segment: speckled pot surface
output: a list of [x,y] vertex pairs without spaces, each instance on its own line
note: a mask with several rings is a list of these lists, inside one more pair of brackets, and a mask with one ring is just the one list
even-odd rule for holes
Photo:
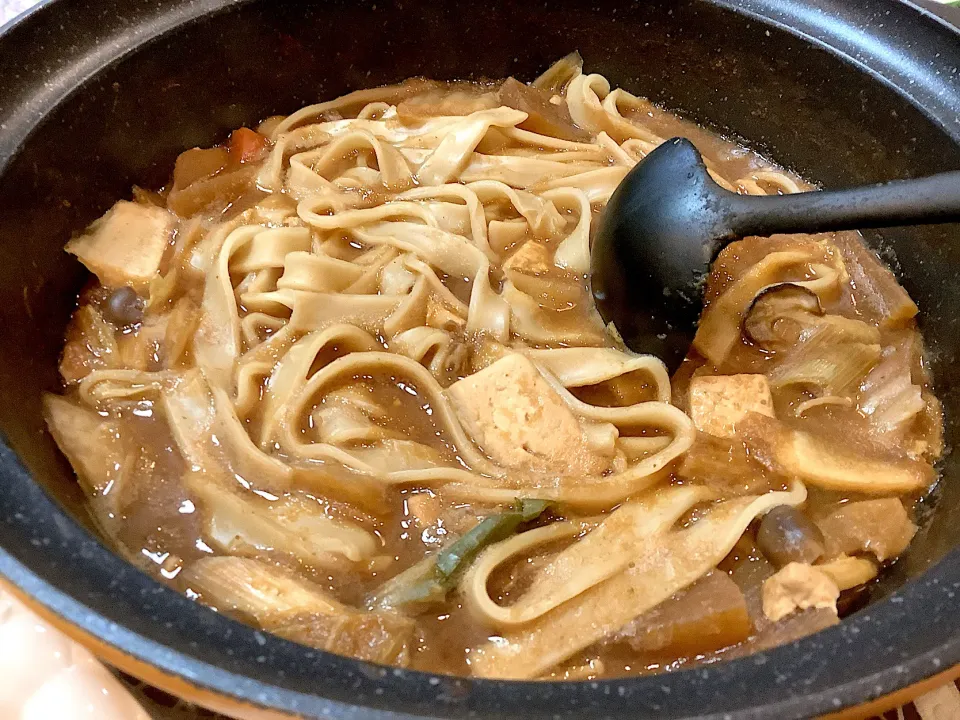
[[[703,668],[645,678],[564,684],[468,680],[379,667],[298,646],[235,623],[164,588],[111,553],[92,533],[69,468],[42,427],[39,393],[57,387],[56,362],[62,332],[82,277],[61,250],[66,239],[138,184],[159,186],[181,149],[220,141],[231,128],[353,89],[425,74],[439,79],[516,76],[526,79],[574,48],[611,81],[721,131],[744,137],[772,158],[828,187],[960,169],[960,35],[938,20],[896,0],[651,0],[647,2],[372,0],[315,2],[200,0],[51,0],[0,35],[0,572],[41,612],[69,626],[107,659],[160,686],[247,717],[459,717],[538,718],[628,717],[795,718],[831,713],[881,698],[960,664],[960,522],[960,466],[954,454],[944,460],[942,486],[926,504],[922,529],[907,555],[873,590],[870,604],[842,624],[787,647]],[[960,408],[960,227],[947,225],[871,236],[921,307],[937,388],[947,410],[947,444],[958,444]]]

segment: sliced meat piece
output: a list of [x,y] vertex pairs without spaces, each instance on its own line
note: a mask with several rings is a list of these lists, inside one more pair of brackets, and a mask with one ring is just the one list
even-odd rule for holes
[[541,375],[529,359],[519,354],[509,354],[482,370],[451,385],[447,392],[464,427],[481,450],[501,466],[564,475],[589,475],[602,472],[609,463],[591,451],[589,442],[577,418]]
[[91,225],[86,233],[70,241],[66,246],[66,250],[77,257],[90,271],[97,275],[102,284],[113,287],[127,285],[136,288],[146,288],[151,280],[157,273],[164,253],[171,240],[176,218],[168,211],[152,205],[145,205],[127,201],[120,201],[100,219]]
[[770,417],[774,417],[774,409],[770,386],[765,375],[749,374],[722,376],[696,376],[690,383],[690,415],[699,430],[720,437],[730,437],[736,434],[735,425],[751,411]]
[[833,512],[816,522],[826,540],[826,557],[867,552],[873,553],[880,562],[896,557],[906,549],[918,529],[910,519],[901,501],[897,498],[883,498],[881,499],[853,502],[838,506]]

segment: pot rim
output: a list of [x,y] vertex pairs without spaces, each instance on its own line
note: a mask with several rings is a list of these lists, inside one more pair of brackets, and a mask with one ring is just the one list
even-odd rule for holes
[[[479,680],[382,667],[306,648],[245,626],[191,601],[128,564],[85,530],[36,484],[0,435],[0,571],[2,576],[47,611],[126,656],[205,691],[255,706],[306,717],[455,717],[472,715],[510,718],[607,716],[633,717],[642,712],[671,717],[786,719],[831,713],[888,695],[960,664],[960,632],[956,595],[960,588],[960,549],[893,594],[833,627],[794,643],[726,662],[654,676],[565,683]],[[902,0],[875,0],[869,8],[851,7],[842,0],[706,0],[715,5],[787,32],[849,60],[876,81],[894,88],[960,144],[960,95],[954,74],[937,72],[937,67],[960,66],[960,32],[932,14]],[[187,4],[165,0],[139,11],[140,32],[93,32],[88,45],[66,49],[51,86],[28,97],[0,94],[0,173],[40,121],[94,74],[153,39],[207,15],[224,11],[246,0],[200,0]],[[63,8],[92,7],[77,0],[44,0],[36,8],[0,29],[0,46],[44,23]],[[935,627],[928,633],[895,634],[914,617],[924,617]],[[46,547],[70,548],[85,564],[65,566]],[[910,47],[909,38],[921,26],[928,35],[923,48]],[[891,26],[885,33],[865,19],[882,14]],[[832,661],[828,666],[818,654],[830,646]],[[939,51],[940,65],[923,62]],[[75,588],[68,594],[57,584]],[[97,0],[113,7],[115,0]]]

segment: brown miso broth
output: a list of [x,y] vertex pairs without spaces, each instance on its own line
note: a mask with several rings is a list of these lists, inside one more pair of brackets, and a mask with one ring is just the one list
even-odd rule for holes
[[915,532],[913,509],[936,481],[934,465],[942,453],[942,416],[926,370],[914,303],[856,232],[747,238],[727,246],[713,265],[698,333],[683,365],[671,379],[659,359],[630,353],[595,311],[589,285],[589,241],[608,198],[629,169],[669,136],[692,138],[718,183],[743,194],[793,193],[813,187],[752,152],[588,74],[575,54],[561,60],[532,83],[438,83],[422,80],[357,92],[234,132],[223,146],[183,152],[167,187],[122,201],[65,248],[92,271],[65,336],[61,365],[64,393],[44,398],[50,430],[74,468],[102,532],[130,561],[217,611],[312,647],[385,664],[477,677],[571,680],[662,672],[755,652],[827,628],[856,608],[863,590],[903,552]]

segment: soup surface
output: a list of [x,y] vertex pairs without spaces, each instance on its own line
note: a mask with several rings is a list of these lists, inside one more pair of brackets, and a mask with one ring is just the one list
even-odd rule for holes
[[816,632],[856,607],[865,587],[907,547],[914,533],[913,507],[935,480],[933,464],[941,452],[941,415],[924,367],[915,305],[883,264],[853,233],[744,239],[725,248],[713,266],[695,342],[673,379],[658,358],[630,353],[595,311],[589,290],[589,246],[599,212],[628,170],[668,136],[693,138],[718,183],[742,193],[793,193],[808,186],[748,150],[705,132],[583,71],[577,55],[559,61],[533,83],[444,84],[422,80],[357,92],[234,132],[223,146],[185,151],[161,192],[137,190],[66,246],[92,273],[66,335],[61,364],[65,392],[45,397],[48,426],[77,473],[104,534],[131,560],[206,605],[299,643],[371,661],[480,677],[578,679],[652,672],[744,654]]

